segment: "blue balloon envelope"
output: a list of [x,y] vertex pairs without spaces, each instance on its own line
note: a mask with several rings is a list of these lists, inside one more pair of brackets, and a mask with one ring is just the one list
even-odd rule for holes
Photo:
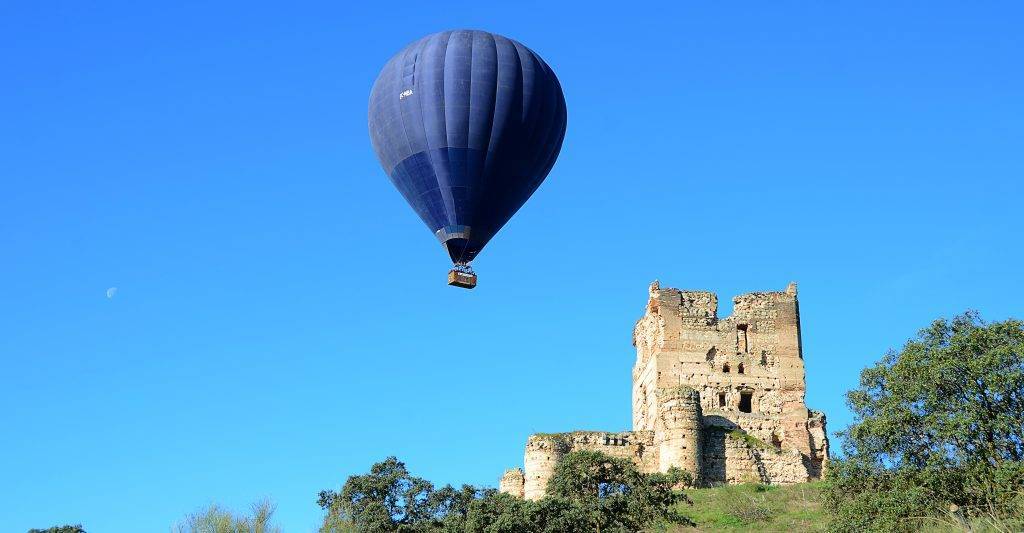
[[530,197],[549,173],[558,155],[566,129],[566,110],[563,92],[553,71],[536,53],[514,40],[482,31],[459,30],[436,33],[412,43],[389,60],[375,82],[370,97],[368,122],[373,148],[393,184],[447,250],[455,265],[467,265]]

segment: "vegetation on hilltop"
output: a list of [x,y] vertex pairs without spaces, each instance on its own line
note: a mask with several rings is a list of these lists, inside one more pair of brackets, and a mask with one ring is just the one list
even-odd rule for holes
[[656,524],[685,522],[685,518],[674,511],[674,505],[687,499],[684,494],[674,488],[688,481],[680,470],[674,469],[668,473],[643,474],[629,461],[590,451],[577,451],[567,454],[557,466],[547,488],[547,495],[538,501],[528,501],[489,489],[482,490],[466,485],[459,489],[448,486],[437,489],[428,481],[410,475],[404,464],[393,457],[374,465],[369,474],[350,477],[340,491],[321,491],[318,502],[326,512],[321,533],[362,532],[389,532],[544,533],[623,532],[640,531]]
[[913,531],[937,523],[967,530],[974,523],[1001,524],[1009,530],[1024,530],[1024,323],[1015,320],[986,324],[973,312],[948,320],[937,320],[897,352],[889,352],[879,363],[862,371],[859,387],[846,395],[856,421],[843,433],[845,458],[831,463],[824,491],[825,510],[831,515],[830,529],[837,531]]

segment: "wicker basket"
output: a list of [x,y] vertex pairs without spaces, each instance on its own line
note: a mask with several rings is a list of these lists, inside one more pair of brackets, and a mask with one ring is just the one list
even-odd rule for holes
[[448,274],[448,285],[453,286],[470,289],[474,288],[477,283],[477,276],[474,274],[452,269]]

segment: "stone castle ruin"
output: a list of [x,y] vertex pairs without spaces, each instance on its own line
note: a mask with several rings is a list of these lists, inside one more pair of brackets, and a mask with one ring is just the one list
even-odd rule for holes
[[791,283],[784,292],[756,292],[735,297],[733,315],[719,320],[717,295],[711,292],[661,289],[656,280],[650,287],[646,312],[633,329],[633,342],[638,354],[632,373],[632,432],[581,431],[532,435],[527,439],[523,469],[508,469],[500,480],[499,491],[534,500],[541,498],[560,458],[573,450],[594,450],[633,461],[643,472],[666,471],[673,466],[686,470],[698,485],[750,482],[789,484],[820,478],[829,456],[824,414],[805,407],[805,380],[796,283]]

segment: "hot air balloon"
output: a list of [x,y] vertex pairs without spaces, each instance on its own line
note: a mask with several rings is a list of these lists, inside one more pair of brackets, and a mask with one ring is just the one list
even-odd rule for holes
[[369,129],[373,148],[392,183],[446,249],[455,267],[449,273],[449,284],[470,289],[477,284],[470,263],[528,199],[547,176],[559,153],[566,130],[566,110],[563,92],[554,72],[537,54],[519,42],[483,31],[459,30],[431,34],[407,46],[388,61],[373,85],[369,105]]

